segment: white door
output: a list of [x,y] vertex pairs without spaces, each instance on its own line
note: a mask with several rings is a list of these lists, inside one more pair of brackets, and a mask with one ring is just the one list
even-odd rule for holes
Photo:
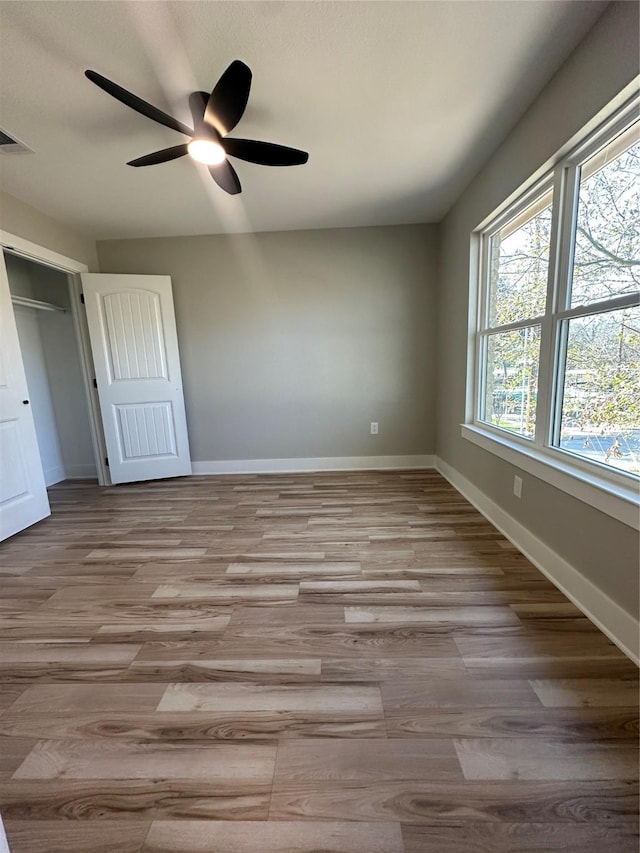
[[81,278],[109,463],[109,473],[113,484],[186,475],[191,474],[191,466],[174,310],[170,276],[82,274]]
[[4,256],[0,249],[0,541],[50,515],[50,510],[40,456],[9,287]]

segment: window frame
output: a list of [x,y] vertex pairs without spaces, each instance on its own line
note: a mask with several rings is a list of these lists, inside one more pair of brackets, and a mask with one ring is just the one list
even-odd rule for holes
[[[601,149],[640,119],[640,92],[636,92],[622,107],[614,111],[594,130],[583,132],[569,151],[555,157],[544,173],[529,181],[480,224],[471,234],[471,258],[468,367],[465,423],[461,425],[464,438],[635,528],[640,530],[640,485],[637,478],[596,460],[588,460],[559,446],[564,380],[564,347],[570,320],[639,304],[639,291],[571,308],[571,278],[582,166]],[[491,242],[493,236],[551,190],[552,196],[552,215],[545,311],[543,315],[493,327],[489,326]],[[535,435],[530,438],[481,420],[486,387],[486,348],[490,335],[534,325],[541,326]]]
[[[474,385],[474,422],[497,431],[500,435],[506,432],[510,436],[516,436],[529,443],[537,444],[536,436],[531,438],[497,427],[479,418],[484,403],[486,388],[486,374],[483,369],[486,357],[487,341],[491,335],[541,325],[540,366],[542,365],[542,348],[544,341],[544,324],[545,314],[495,326],[489,326],[491,279],[490,273],[491,259],[491,242],[494,236],[507,224],[518,217],[528,208],[554,188],[549,175],[545,175],[543,179],[539,181],[518,199],[514,205],[510,206],[486,228],[479,232],[480,240],[480,268],[478,272],[479,291],[477,324],[475,334],[475,355],[476,373]],[[540,405],[540,370],[539,368],[537,413]],[[549,270],[553,261],[552,252],[552,242],[550,242]],[[547,282],[547,301],[549,284]]]

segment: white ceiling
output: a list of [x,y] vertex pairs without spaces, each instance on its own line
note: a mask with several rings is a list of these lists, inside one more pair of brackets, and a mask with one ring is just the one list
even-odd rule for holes
[[[606,7],[606,2],[563,0],[500,0],[469,2],[239,2],[62,2],[0,2],[0,126],[35,150],[34,154],[0,154],[1,184],[6,191],[95,239],[427,222],[440,220],[474,173]],[[125,166],[129,159],[182,142],[185,138],[133,112],[87,81],[82,72],[90,67],[191,125],[186,96],[194,89],[210,89],[233,58],[245,60],[254,74],[249,107],[233,135],[288,144],[311,152],[308,165],[281,169],[234,161],[244,192],[232,198],[217,188],[205,169],[186,158],[140,170]]]

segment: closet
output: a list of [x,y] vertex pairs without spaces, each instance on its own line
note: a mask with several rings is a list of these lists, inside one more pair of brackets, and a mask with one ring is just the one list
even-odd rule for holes
[[4,257],[29,393],[29,397],[46,485],[50,486],[65,479],[97,477],[90,427],[89,410],[83,380],[80,356],[72,314],[68,278],[65,273],[12,254],[5,251]]
[[156,275],[89,273],[84,264],[0,230],[3,249],[0,258],[0,542],[50,515],[47,487],[66,479],[94,479],[103,486],[191,475],[192,471],[170,276]]

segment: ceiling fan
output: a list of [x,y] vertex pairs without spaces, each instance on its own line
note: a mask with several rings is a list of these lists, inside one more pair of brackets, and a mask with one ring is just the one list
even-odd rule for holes
[[309,156],[307,152],[286,146],[260,141],[232,138],[227,135],[239,122],[245,110],[249,96],[252,74],[250,68],[240,60],[234,60],[221,76],[210,95],[203,91],[193,92],[188,99],[194,125],[192,129],[93,70],[85,70],[85,76],[106,92],[127,106],[162,125],[191,137],[191,141],[151,153],[128,162],[128,165],[136,167],[160,164],[188,154],[194,159],[207,165],[214,181],[229,194],[241,193],[241,186],[237,173],[226,157],[231,156],[256,164],[274,166],[292,166],[306,163]]

